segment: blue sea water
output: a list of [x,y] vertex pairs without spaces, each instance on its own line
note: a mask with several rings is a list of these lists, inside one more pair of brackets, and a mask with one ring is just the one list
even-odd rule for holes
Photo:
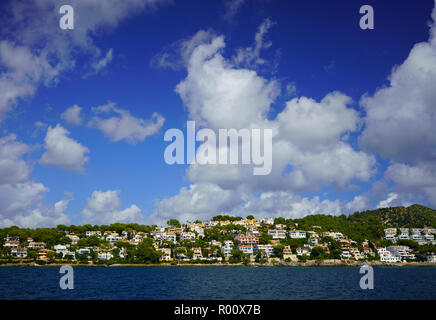
[[161,299],[165,300],[184,299],[274,299],[436,299],[436,267],[374,267],[374,290],[362,290],[359,285],[361,275],[358,267],[194,267],[74,267],[74,290],[62,290],[59,285],[59,280],[64,275],[59,273],[60,267],[0,267],[0,299],[149,299]]

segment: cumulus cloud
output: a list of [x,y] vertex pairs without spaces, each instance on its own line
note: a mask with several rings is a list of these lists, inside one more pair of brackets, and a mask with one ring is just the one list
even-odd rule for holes
[[193,184],[188,187],[183,187],[178,194],[172,197],[162,199],[156,203],[156,207],[154,212],[149,218],[149,222],[156,224],[162,224],[171,218],[175,217],[183,221],[194,221],[201,218],[210,218],[218,213],[229,212],[236,206],[241,205],[245,196],[242,191],[225,190],[215,184],[206,183],[202,184]]
[[394,67],[389,77],[389,84],[377,90],[372,96],[367,95],[362,98],[361,103],[366,112],[365,123],[365,128],[359,139],[360,145],[368,150],[375,152],[391,161],[385,173],[385,177],[394,183],[394,189],[398,199],[396,201],[424,201],[435,207],[436,203],[436,126],[436,93],[434,86],[436,79],[436,2],[432,14],[433,22],[430,26],[430,36],[428,41],[415,44],[404,62]]
[[30,181],[31,167],[22,157],[31,151],[31,147],[17,140],[15,135],[11,134],[7,136],[0,138],[0,227],[5,227],[15,225],[22,227],[51,226],[61,223],[69,223],[69,218],[65,213],[69,199],[61,200],[54,205],[43,205],[44,195],[50,190],[41,183]]
[[8,135],[0,138],[0,185],[13,183],[17,183],[25,181],[29,178],[30,173],[31,169],[27,164],[22,158],[22,156],[30,151],[30,147],[23,143],[16,140],[16,137],[13,133]]
[[386,199],[379,202],[376,208],[382,208],[400,206],[404,206],[406,207],[411,205],[411,203],[406,201],[402,200],[397,193],[393,192],[392,192],[390,193],[389,193]]
[[225,48],[224,36],[207,38],[207,43],[199,44],[192,52],[188,64],[188,76],[176,86],[176,91],[181,97],[188,109],[190,118],[203,125],[207,125],[215,129],[220,128],[240,128],[251,127],[253,124],[259,126],[259,122],[263,122],[271,104],[280,92],[279,86],[276,81],[267,81],[257,75],[255,71],[244,69],[237,69],[219,53]]
[[82,123],[82,119],[80,114],[82,109],[82,108],[75,104],[66,110],[61,114],[61,118],[67,122],[67,123],[75,125],[79,125]]
[[112,103],[108,104],[93,108],[93,111],[98,114],[108,113],[112,112],[116,114],[116,116],[109,118],[103,118],[95,116],[90,123],[91,126],[94,126],[104,133],[111,141],[116,142],[123,140],[125,140],[129,143],[134,144],[138,142],[143,141],[149,136],[153,135],[159,131],[165,120],[159,113],[153,113],[152,118],[146,121],[142,119],[133,117],[128,110],[118,108]]
[[41,82],[47,85],[54,83],[55,79],[59,73],[59,66],[53,66],[48,63],[46,54],[34,55],[29,48],[14,43],[6,40],[0,41],[0,66],[2,66],[4,71],[0,73],[0,121],[4,119],[6,113],[10,111],[13,105],[21,98],[33,95],[36,89],[37,83]]
[[59,224],[70,224],[70,219],[65,213],[69,200],[67,199],[61,200],[53,205],[43,205],[42,203],[45,194],[50,190],[40,183],[27,181],[22,183],[0,185],[0,227],[6,227],[14,225],[30,228],[41,227],[53,227]]
[[[366,198],[356,198],[348,204],[317,199],[298,198],[295,192],[317,191],[326,186],[333,186],[340,190],[350,187],[351,181],[368,181],[376,172],[376,160],[373,155],[354,149],[347,141],[346,136],[350,133],[359,130],[361,125],[359,113],[350,106],[354,103],[351,98],[341,92],[331,92],[319,101],[306,97],[300,97],[289,100],[282,111],[273,119],[269,116],[269,109],[280,93],[280,85],[278,81],[265,79],[255,71],[255,57],[260,55],[260,49],[268,47],[263,36],[272,23],[268,22],[260,26],[256,36],[256,44],[251,51],[244,51],[244,59],[226,59],[224,55],[225,41],[223,36],[216,36],[210,32],[200,31],[193,38],[193,45],[188,47],[190,54],[185,56],[187,77],[176,86],[176,91],[180,96],[189,113],[189,118],[199,126],[214,129],[268,128],[273,130],[272,173],[266,176],[253,176],[251,165],[204,165],[192,164],[187,170],[187,176],[193,183],[190,187],[181,189],[179,194],[158,202],[153,217],[174,214],[185,219],[193,219],[197,215],[207,216],[206,212],[216,212],[225,209],[230,211],[238,207],[249,195],[258,193],[263,194],[262,200],[251,199],[252,203],[275,201],[277,205],[269,214],[277,211],[290,216],[299,216],[305,212],[316,212],[326,210],[337,214],[340,210],[347,213],[366,204]],[[216,154],[220,154],[228,146],[216,146]],[[288,211],[281,209],[280,203],[288,203]],[[201,203],[210,203],[209,209],[202,208]],[[191,201],[195,198],[208,199],[201,202]],[[245,58],[245,66],[251,65],[252,70],[241,65]],[[190,209],[192,202],[197,205]],[[305,211],[298,208],[311,208]]]
[[44,145],[45,151],[39,162],[44,165],[57,167],[68,170],[81,172],[84,171],[83,165],[90,159],[85,155],[90,152],[88,148],[82,145],[73,139],[69,137],[69,131],[62,127],[61,125],[57,124],[56,127],[48,127]]
[[436,207],[436,167],[435,163],[424,162],[426,163],[419,163],[415,165],[411,165],[402,163],[392,163],[387,169],[385,173],[386,178],[387,178],[394,182],[395,186],[394,187],[397,193],[401,195],[403,199],[420,199],[428,201],[429,204]]
[[100,191],[98,190],[93,192],[90,198],[88,198],[87,205],[82,211],[83,223],[102,224],[109,224],[117,222],[122,223],[143,223],[143,217],[140,209],[134,204],[125,209],[121,210],[121,201],[119,196],[120,192],[119,190],[114,190]]
[[351,98],[339,92],[334,92],[326,95],[320,102],[316,102],[314,99],[303,97],[292,99],[286,103],[286,108],[276,117],[279,123],[281,136],[287,140],[291,141],[302,150],[327,150],[337,143],[342,134],[356,130],[359,119],[358,113],[353,109],[346,107],[353,102]]
[[240,166],[205,166],[193,165],[188,170],[188,176],[192,181],[216,183],[225,188],[235,187],[242,184],[249,185],[260,191],[279,188],[303,191],[312,191],[320,188],[324,185],[332,184],[344,189],[351,180],[356,179],[367,181],[375,172],[375,158],[364,152],[355,150],[343,140],[344,135],[360,128],[359,114],[349,106],[352,102],[351,98],[339,92],[333,92],[327,95],[319,102],[307,97],[294,98],[286,103],[286,107],[272,120],[268,119],[268,111],[280,91],[277,81],[268,81],[252,70],[239,68],[223,57],[223,51],[225,44],[223,36],[200,37],[205,40],[192,49],[187,65],[188,75],[176,88],[189,112],[189,117],[200,125],[216,130],[222,128],[273,128],[273,169],[269,176],[253,178],[252,171]]
[[304,197],[304,198],[289,192],[280,191],[278,192],[267,192],[261,193],[259,197],[254,197],[244,205],[244,212],[254,214],[255,216],[262,217],[266,216],[292,218],[292,219],[301,218],[307,215],[314,214],[324,214],[337,215],[341,214],[341,205],[339,201],[322,200],[322,202],[318,196],[312,198]]
[[[436,82],[436,25],[433,21],[430,31],[431,35],[429,41],[415,44],[407,58],[401,65],[394,67],[389,77],[389,85],[379,89],[372,95],[363,97],[361,103],[366,112],[365,123],[366,127],[360,138],[361,145],[383,156],[392,160],[416,163],[418,161],[436,161],[436,130],[435,126],[436,120],[436,92],[433,87]],[[433,20],[436,16],[436,4],[432,14]]]
[[334,215],[347,214],[367,208],[366,198],[357,195],[353,200],[348,202],[332,201],[327,199],[321,200],[319,196],[309,197],[303,197],[295,193],[286,191],[273,191],[263,192],[258,195],[254,195],[240,187],[236,190],[224,189],[215,184],[207,183],[192,184],[188,187],[183,187],[177,195],[159,200],[156,204],[156,209],[149,218],[150,222],[155,224],[162,225],[170,218],[176,218],[182,221],[194,221],[198,219],[202,220],[209,219],[218,214],[247,215],[252,214],[258,217],[281,217],[295,219],[314,214],[323,214]]
[[126,18],[145,10],[153,10],[159,5],[170,1],[164,0],[131,0],[121,1],[113,0],[105,1],[83,0],[72,0],[67,3],[75,9],[75,27],[74,32],[64,32],[56,27],[59,23],[59,9],[62,4],[55,0],[47,0],[45,1],[9,1],[4,7],[5,13],[0,23],[1,34],[3,39],[9,39],[0,42],[0,121],[4,118],[6,114],[20,99],[32,96],[35,92],[39,84],[51,85],[56,83],[61,73],[76,68],[75,53],[80,52],[84,54],[86,71],[98,72],[106,66],[112,58],[112,52],[110,48],[105,56],[93,40],[102,30],[113,29]]

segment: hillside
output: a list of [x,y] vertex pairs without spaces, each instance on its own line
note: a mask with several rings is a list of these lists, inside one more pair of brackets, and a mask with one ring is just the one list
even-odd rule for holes
[[416,227],[421,228],[425,226],[431,226],[436,227],[436,210],[416,204],[408,207],[397,207],[385,208],[360,212],[356,212],[348,217],[344,215],[339,216],[323,215],[312,215],[299,219],[292,220],[293,223],[298,223],[299,228],[306,229],[310,229],[313,225],[321,226],[323,230],[335,230],[341,232],[355,240],[360,241],[365,239],[374,240],[380,239],[384,234],[383,229],[389,227]]

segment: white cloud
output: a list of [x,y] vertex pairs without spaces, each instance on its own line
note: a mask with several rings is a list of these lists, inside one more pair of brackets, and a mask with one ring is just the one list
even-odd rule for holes
[[267,64],[267,61],[261,57],[261,51],[270,48],[272,45],[271,41],[265,41],[265,36],[268,31],[275,23],[269,18],[266,18],[261,24],[256,32],[253,47],[244,48],[238,49],[236,54],[233,58],[233,63],[237,66],[242,66],[247,67],[252,69],[256,69],[260,65]]
[[34,55],[29,48],[15,44],[9,41],[4,40],[0,42],[0,65],[6,69],[0,73],[0,121],[3,120],[6,114],[18,100],[20,98],[26,97],[31,95],[35,92],[37,83],[42,82],[46,84],[51,84],[59,72],[58,66],[52,66],[48,63],[46,54]]
[[290,141],[303,151],[312,150],[325,150],[329,149],[338,142],[342,134],[356,130],[359,119],[358,113],[353,109],[346,107],[352,102],[351,98],[339,92],[334,92],[326,95],[319,103],[310,98],[302,97],[292,99],[286,103],[286,108],[277,117],[279,124],[280,136],[285,139]]
[[0,138],[0,185],[6,184],[23,182],[28,180],[30,174],[31,168],[27,164],[22,158],[22,156],[30,151],[30,147],[24,143],[16,141],[16,136],[12,134],[8,134],[10,135]]
[[0,227],[6,227],[14,225],[21,227],[31,228],[42,227],[54,227],[59,224],[70,224],[70,219],[65,213],[69,201],[68,199],[60,200],[53,205],[42,205],[44,194],[48,192],[48,188],[39,183],[27,181],[23,183],[0,185]]
[[379,202],[379,205],[378,203],[377,208],[384,208],[392,206],[391,203],[392,203],[398,198],[398,194],[393,192],[388,194],[388,198]]
[[231,190],[225,190],[215,184],[203,183],[190,185],[189,188],[183,187],[178,194],[172,197],[162,199],[156,203],[156,207],[154,213],[149,217],[149,221],[154,224],[163,224],[168,220],[172,218],[176,218],[182,221],[194,221],[198,219],[209,218],[220,213],[230,212],[236,206],[241,205],[244,198],[243,192]]
[[70,124],[79,125],[82,123],[82,119],[80,115],[82,108],[75,104],[66,110],[61,114],[61,118]]
[[429,162],[419,163],[415,165],[410,165],[402,163],[392,163],[387,169],[385,173],[386,177],[395,183],[394,189],[404,198],[409,199],[422,199],[427,201],[432,206],[436,207],[436,164]]
[[129,111],[115,107],[115,104],[109,102],[109,104],[93,108],[93,109],[97,114],[113,112],[118,115],[110,118],[101,118],[97,116],[93,117],[93,119],[90,123],[91,126],[94,126],[100,130],[112,141],[117,142],[125,139],[128,143],[134,144],[138,142],[143,141],[149,136],[153,135],[159,131],[165,120],[162,116],[156,113],[153,114],[151,119],[146,121],[132,116]]
[[375,172],[374,166],[376,162],[374,157],[363,152],[355,150],[343,140],[344,135],[359,128],[359,114],[353,109],[348,107],[352,102],[351,98],[339,92],[328,93],[320,102],[304,97],[296,98],[288,101],[284,110],[272,121],[267,118],[270,107],[279,93],[278,82],[265,80],[254,71],[237,67],[223,57],[222,52],[225,45],[223,36],[199,37],[205,41],[201,43],[195,42],[197,46],[190,49],[191,55],[187,61],[188,76],[176,88],[189,112],[189,117],[199,124],[213,129],[226,128],[272,128],[274,133],[273,146],[273,170],[269,176],[255,178],[245,166],[191,166],[188,170],[188,176],[193,182],[216,183],[225,188],[234,188],[240,185],[247,185],[258,191],[276,189],[306,191],[314,191],[328,184],[332,184],[344,189],[351,180],[356,179],[367,181]]
[[278,83],[274,81],[267,81],[257,75],[255,71],[244,69],[236,69],[227,61],[223,57],[219,52],[225,47],[224,38],[221,36],[213,38],[208,42],[200,44],[193,50],[188,63],[188,77],[177,85],[176,89],[189,111],[190,118],[202,125],[207,125],[215,129],[220,128],[244,128],[263,121],[272,103],[279,93]]
[[113,59],[113,50],[112,48],[107,51],[106,55],[99,60],[95,62],[93,62],[91,66],[92,70],[83,77],[86,78],[87,78],[93,75],[95,75],[99,73],[102,70],[107,67],[107,66]]
[[88,198],[87,205],[82,211],[83,219],[82,223],[103,224],[109,224],[117,222],[122,223],[143,223],[143,217],[140,209],[134,204],[125,209],[121,210],[121,201],[119,196],[120,190],[97,191],[99,190],[93,192],[90,198]]
[[307,215],[316,214],[324,214],[337,215],[341,214],[341,205],[339,201],[322,200],[317,196],[310,198],[305,197],[303,198],[292,193],[282,191],[280,192],[269,192],[261,193],[258,198],[254,197],[244,206],[244,212],[248,214],[252,214],[258,217],[280,217],[296,219],[297,218],[301,218]]
[[[196,124],[213,129],[246,128],[271,128],[273,132],[273,164],[271,174],[266,176],[253,176],[251,165],[191,165],[187,170],[187,176],[193,183],[189,189],[183,187],[178,195],[159,201],[152,218],[166,218],[173,214],[186,220],[212,215],[224,210],[230,211],[238,209],[243,199],[248,199],[248,195],[258,193],[269,195],[278,202],[276,209],[290,216],[298,216],[304,212],[317,212],[320,208],[336,213],[340,211],[347,213],[357,208],[362,208],[366,198],[356,198],[346,205],[342,203],[317,199],[299,198],[293,192],[317,191],[326,186],[334,186],[339,189],[349,188],[352,181],[368,181],[376,172],[376,161],[374,156],[354,149],[347,142],[347,135],[360,128],[359,112],[349,107],[352,103],[351,98],[339,92],[331,92],[319,101],[306,97],[300,97],[288,101],[283,111],[279,112],[275,119],[268,118],[269,108],[281,91],[278,81],[264,79],[255,71],[239,67],[231,60],[226,59],[223,55],[225,45],[224,38],[205,31],[199,31],[192,42],[184,41],[189,44],[189,54],[185,58],[188,75],[176,88],[189,112],[189,118],[196,121]],[[255,40],[259,45],[253,48],[251,57],[255,57],[265,45],[263,35],[270,26],[263,26],[259,30]],[[279,203],[291,203],[287,211],[279,207]],[[259,204],[255,198],[251,202]],[[275,213],[271,208],[270,215]],[[255,58],[248,58],[253,62]]]
[[15,135],[11,134],[0,139],[0,227],[15,225],[22,227],[51,226],[61,223],[69,223],[69,218],[64,214],[69,200],[65,199],[58,202],[53,206],[49,205],[43,205],[44,195],[50,190],[42,184],[30,180],[31,167],[22,157],[27,153],[31,151],[31,147],[21,142],[17,141]]
[[74,32],[61,32],[59,28],[59,8],[62,4],[55,0],[47,0],[43,1],[10,1],[4,8],[3,18],[0,22],[0,26],[4,40],[0,42],[0,64],[1,68],[0,77],[0,122],[20,99],[32,96],[40,83],[48,85],[56,82],[61,72],[73,69],[76,65],[74,52],[83,52],[85,59],[84,69],[99,71],[106,66],[111,59],[112,53],[111,48],[103,58],[100,49],[96,46],[93,39],[103,30],[114,28],[126,18],[145,10],[152,10],[161,4],[170,2],[166,0],[129,0],[123,1],[111,0],[105,1],[83,0],[72,0],[68,2],[75,10],[75,27]]
[[[436,26],[433,21],[430,32],[430,41],[415,44],[407,58],[401,65],[394,67],[389,78],[389,85],[378,90],[371,96],[363,97],[361,103],[367,114],[365,120],[366,127],[359,140],[362,146],[392,160],[414,163],[421,161],[436,161],[436,90],[434,90],[436,81]],[[432,16],[436,19],[436,1]]]
[[227,0],[225,3],[226,11],[224,15],[224,19],[229,21],[232,20],[239,10],[244,4],[247,1],[245,0]]
[[293,97],[297,95],[297,90],[295,82],[290,82],[292,83],[288,83],[285,88],[286,89],[286,93],[287,97]]
[[357,196],[350,202],[341,202],[338,200],[332,201],[327,199],[321,200],[319,196],[311,197],[302,197],[295,193],[284,191],[274,191],[262,192],[257,196],[253,195],[240,188],[236,190],[224,189],[215,184],[207,183],[199,183],[182,188],[178,194],[172,197],[162,199],[156,203],[156,207],[154,213],[149,217],[149,221],[154,224],[163,225],[168,219],[175,218],[183,222],[209,219],[218,214],[228,214],[245,216],[251,214],[257,217],[282,217],[295,219],[314,214],[326,214],[333,215],[348,214],[360,210],[368,208],[365,197]]
[[50,126],[48,127],[44,145],[45,151],[40,160],[41,164],[50,166],[54,166],[68,170],[77,171],[81,172],[84,170],[83,166],[89,159],[86,155],[90,150],[73,139],[69,137],[69,131],[62,127],[61,125],[57,124],[54,128]]
[[370,207],[370,202],[368,198],[366,196],[362,195],[358,195],[353,198],[350,202],[346,203],[344,207],[345,207],[347,213],[353,213],[357,211],[361,211],[368,210]]

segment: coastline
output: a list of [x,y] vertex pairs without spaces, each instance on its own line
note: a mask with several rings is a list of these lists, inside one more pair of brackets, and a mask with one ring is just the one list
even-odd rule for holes
[[60,267],[64,265],[70,265],[74,267],[358,267],[363,265],[367,265],[375,267],[436,267],[436,263],[426,262],[393,263],[383,263],[378,261],[364,262],[354,261],[350,262],[340,261],[308,261],[306,262],[292,262],[288,263],[284,262],[276,263],[251,263],[246,265],[242,263],[234,264],[212,264],[188,263],[173,265],[168,263],[156,264],[114,264],[110,265],[102,264],[52,264],[40,265],[33,263],[25,263],[1,264],[0,267]]

